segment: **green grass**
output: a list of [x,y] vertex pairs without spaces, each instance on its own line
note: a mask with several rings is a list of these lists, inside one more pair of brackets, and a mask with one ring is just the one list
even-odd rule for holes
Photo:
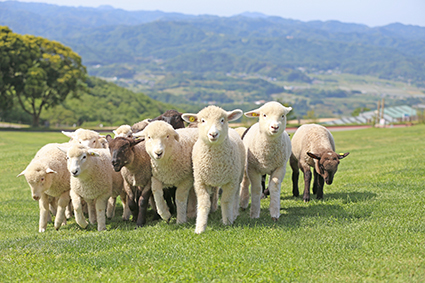
[[207,231],[199,236],[194,233],[194,219],[183,225],[176,225],[174,218],[169,225],[162,221],[152,222],[142,229],[134,229],[135,223],[120,221],[122,208],[120,203],[115,218],[107,223],[107,231],[97,233],[95,225],[89,225],[87,230],[80,229],[73,218],[57,232],[50,222],[45,233],[38,233],[38,204],[31,199],[30,189],[23,178],[15,178],[25,167],[39,148],[47,142],[66,142],[66,137],[58,133],[0,132],[0,282],[28,281],[61,282],[101,281],[164,282],[198,281],[247,282],[423,282],[425,275],[425,126],[387,129],[369,129],[334,133],[338,152],[350,151],[350,155],[342,161],[334,183],[324,188],[325,198],[321,202],[314,199],[308,204],[291,196],[291,170],[289,166],[282,186],[281,203],[281,217],[276,224],[270,218],[268,211],[269,199],[262,200],[261,219],[249,219],[249,211],[243,211],[232,227],[220,224],[221,212],[210,214]]

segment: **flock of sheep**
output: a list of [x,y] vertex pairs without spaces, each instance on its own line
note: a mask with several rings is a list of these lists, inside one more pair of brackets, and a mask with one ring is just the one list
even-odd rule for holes
[[[74,212],[77,224],[84,229],[88,224],[84,214],[86,209],[90,224],[96,223],[99,231],[106,229],[106,218],[114,217],[116,197],[120,195],[123,205],[123,220],[130,220],[130,215],[139,228],[145,224],[148,205],[152,206],[156,216],[168,221],[176,209],[177,223],[185,223],[187,219],[196,217],[195,233],[199,234],[205,231],[209,213],[218,209],[219,198],[223,224],[233,224],[239,213],[239,208],[246,209],[251,195],[250,217],[258,219],[260,215],[260,202],[264,188],[264,176],[269,175],[268,190],[270,194],[270,215],[276,222],[280,215],[280,195],[281,183],[285,175],[288,160],[293,171],[293,196],[299,196],[298,186],[299,170],[304,172],[305,187],[303,198],[306,202],[310,200],[311,166],[314,172],[313,191],[319,199],[323,197],[323,182],[331,185],[340,160],[350,153],[335,154],[335,144],[331,133],[323,126],[312,124],[300,126],[291,140],[286,131],[286,115],[293,109],[276,102],[268,102],[258,109],[245,113],[247,117],[258,118],[258,122],[248,128],[230,128],[228,123],[239,119],[243,114],[242,110],[226,111],[216,106],[208,106],[196,114],[182,114],[172,109],[152,120],[145,120],[131,126],[123,125],[114,131],[115,137],[108,136],[104,137],[95,131],[80,129],[73,132],[62,132],[70,138],[69,142],[61,144],[51,143],[41,148],[27,167],[19,176],[24,175],[31,189],[33,199],[38,201],[40,210],[39,232],[44,232],[52,213],[55,217],[54,228],[59,229]],[[183,120],[190,124],[186,128]]]

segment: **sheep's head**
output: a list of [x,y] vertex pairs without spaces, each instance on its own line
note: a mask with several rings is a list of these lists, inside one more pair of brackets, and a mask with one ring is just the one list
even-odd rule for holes
[[136,140],[132,138],[122,137],[117,137],[113,139],[110,135],[107,135],[106,138],[108,142],[109,148],[111,154],[114,171],[118,172],[127,164],[132,163],[134,158],[133,149],[134,146],[143,140]]
[[71,174],[71,176],[76,177],[77,177],[84,171],[87,166],[87,159],[92,156],[99,156],[99,154],[95,151],[91,149],[79,144],[74,144],[76,145],[72,145],[69,149],[59,147],[59,149],[67,153],[67,166],[68,170]]
[[135,134],[138,136],[145,139],[145,144],[147,152],[153,160],[161,160],[159,159],[167,160],[172,152],[173,144],[179,141],[179,134],[175,131],[171,125],[163,121],[152,121],[142,132]]
[[286,107],[281,104],[277,102],[272,101],[265,104],[261,107],[255,110],[250,111],[245,113],[245,117],[254,118],[258,117],[259,119],[260,131],[266,133],[271,136],[277,136],[281,135],[286,128],[286,115],[293,109],[290,107]]
[[340,162],[339,160],[344,158],[348,156],[349,152],[341,154],[338,154],[332,151],[328,151],[318,154],[314,154],[310,152],[307,152],[307,155],[312,158],[318,160],[315,163],[315,168],[316,172],[320,174],[325,180],[326,184],[331,185],[333,181],[334,176],[337,171]]
[[57,172],[43,164],[37,163],[31,163],[24,171],[20,173],[17,177],[24,175],[31,189],[33,199],[38,201],[41,198],[42,194],[50,188],[52,184],[52,174],[57,174]]
[[131,138],[132,136],[132,130],[130,125],[122,125],[115,130],[113,130],[115,137],[124,137]]
[[200,111],[198,114],[192,114],[188,113],[182,114],[182,118],[187,122],[192,123],[196,123],[199,130],[199,137],[205,142],[211,144],[218,144],[222,143],[224,139],[228,136],[228,122],[233,121],[238,119],[242,116],[243,112],[238,109],[228,112],[216,106],[208,106]]
[[68,132],[62,131],[63,134],[71,138],[70,142],[80,144],[90,148],[104,148],[104,144],[102,143],[102,139],[105,137],[100,135],[95,131],[83,129],[79,129],[73,132]]

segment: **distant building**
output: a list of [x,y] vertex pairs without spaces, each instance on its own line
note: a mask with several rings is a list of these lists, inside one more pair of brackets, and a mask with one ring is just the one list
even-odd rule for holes
[[345,117],[335,120],[326,122],[323,124],[331,125],[354,124],[378,123],[378,122],[388,124],[404,122],[418,120],[417,114],[417,110],[407,105],[402,105],[404,106],[386,107],[384,109],[383,121],[377,121],[377,110],[370,111],[361,113],[359,116],[353,117]]

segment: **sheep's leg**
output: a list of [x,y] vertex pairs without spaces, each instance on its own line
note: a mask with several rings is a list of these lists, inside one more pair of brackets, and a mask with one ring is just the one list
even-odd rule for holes
[[140,193],[139,187],[133,187],[134,189],[134,194],[129,194],[127,190],[128,197],[127,195],[128,205],[129,207],[133,216],[132,221],[135,222],[137,221],[139,210],[138,205],[138,201]]
[[88,210],[89,220],[90,224],[95,224],[96,222],[97,217],[96,214],[96,209],[95,200],[86,200],[87,206],[88,206]]
[[270,198],[270,212],[271,218],[275,221],[277,221],[280,215],[280,201],[281,183],[286,173],[286,164],[281,167],[277,168],[270,176],[269,182]]
[[[211,203],[211,207],[210,211],[211,213],[217,211],[218,207],[218,203],[219,195],[220,188],[216,187],[213,187],[212,189],[212,193],[210,197]],[[239,202],[238,205],[237,203],[238,207],[239,207]],[[239,195],[239,192],[238,193]]]
[[168,188],[164,188],[163,191],[164,198],[167,204],[170,214],[172,214],[176,213],[176,187],[170,187]]
[[251,184],[251,204],[250,217],[253,218],[258,218],[260,217],[260,213],[261,193],[261,174],[253,170],[248,169],[248,173]]
[[66,219],[70,219],[72,217],[72,213],[73,209],[72,202],[70,201],[67,206],[66,209],[65,213],[66,217]]
[[97,222],[97,230],[100,231],[106,230],[106,216],[105,212],[110,194],[109,192],[106,194],[98,197],[95,201],[96,216]]
[[233,217],[232,222],[234,222],[239,215],[239,183],[235,185],[234,192],[233,209]]
[[317,194],[318,184],[319,186],[319,181],[318,174],[315,168],[313,168],[313,185],[312,190],[313,194]]
[[197,214],[196,207],[196,195],[193,187],[192,187],[189,192],[187,210],[187,218],[190,219],[196,217],[196,212]]
[[159,180],[154,177],[152,177],[152,192],[154,196],[155,201],[158,212],[162,219],[167,220],[165,221],[169,222],[171,215],[168,209],[168,207],[164,199],[163,194],[163,184]]
[[109,197],[107,201],[107,204],[106,215],[108,219],[112,219],[115,215],[116,201],[116,197]]
[[303,168],[304,176],[304,181],[305,185],[303,197],[304,202],[309,202],[310,200],[310,187],[312,174],[311,173],[310,167],[305,167],[307,168]]
[[70,194],[72,201],[72,203],[74,210],[75,219],[78,225],[82,228],[86,228],[88,224],[84,216],[83,211],[82,204],[82,200],[80,196],[78,195],[71,189]]
[[266,175],[262,175],[262,179],[261,183],[262,189],[262,198],[267,198],[268,194],[269,196],[270,194],[269,188],[266,188],[266,179],[267,175],[265,174]]
[[47,225],[48,219],[50,215],[49,207],[49,203],[48,196],[42,192],[41,197],[38,202],[39,204],[40,213],[39,226],[39,232],[45,232]]
[[243,179],[241,183],[240,194],[240,207],[244,210],[248,207],[249,201],[249,190],[250,180],[246,171],[243,178]]
[[234,200],[235,198],[234,193],[235,193],[233,184],[228,184],[222,187],[221,205],[222,213],[222,220],[225,225],[228,225],[233,223],[234,215],[233,217],[234,207]]
[[52,197],[48,197],[49,200],[52,200],[50,201],[49,202],[49,209],[53,216],[56,216],[57,212],[58,203],[57,198]]
[[61,226],[66,224],[66,221],[65,212],[70,200],[70,198],[69,191],[62,193],[58,200],[58,207],[54,225],[55,229],[58,230]]
[[196,225],[195,234],[199,234],[205,231],[206,229],[208,219],[208,215],[211,207],[210,195],[207,189],[208,189],[205,185],[201,184],[195,184],[195,190],[197,198],[198,208],[196,221]]
[[137,226],[139,227],[143,227],[146,223],[147,214],[147,210],[149,202],[149,200],[152,194],[152,191],[149,183],[149,185],[145,187],[139,198],[138,203],[138,211],[139,213],[137,219]]
[[[317,199],[323,199],[323,194],[324,182],[324,178],[314,170],[314,180],[316,184],[317,188]],[[316,180],[317,178],[317,182]]]
[[193,184],[193,178],[188,178],[190,179],[186,180],[177,186],[176,193],[176,197],[177,217],[177,221],[176,219],[177,224],[184,223],[187,221],[187,207],[189,192]]
[[127,193],[123,190],[120,195],[121,200],[123,204],[123,213],[122,218],[124,221],[128,221],[130,217],[131,213],[129,206],[128,198]]
[[291,155],[290,160],[290,165],[292,169],[292,173],[293,195],[294,197],[298,197],[299,195],[298,181],[299,179],[299,169],[298,160],[293,156],[295,155]]

